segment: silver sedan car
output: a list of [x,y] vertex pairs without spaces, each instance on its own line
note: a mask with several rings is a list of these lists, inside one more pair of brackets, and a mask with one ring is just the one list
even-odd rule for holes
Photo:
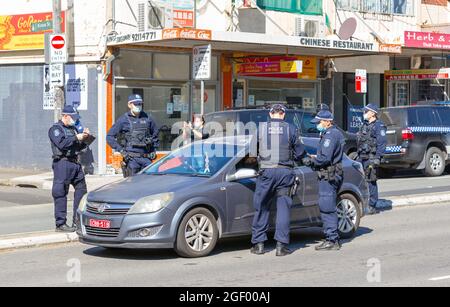
[[[250,143],[246,136],[239,137],[216,138],[195,142],[172,152],[162,159],[154,163],[137,175],[92,191],[83,198],[78,211],[80,223],[78,233],[81,242],[92,245],[108,248],[173,248],[182,257],[201,257],[212,253],[220,238],[250,235],[254,213],[253,198],[257,173],[257,160],[250,155]],[[368,203],[369,194],[361,164],[344,157],[344,181],[338,197],[339,230],[343,238],[351,238],[357,230]],[[318,204],[318,175],[309,167],[299,166],[293,169],[300,180],[291,213],[291,229],[322,226]],[[305,138],[303,142],[311,154],[318,140]],[[271,226],[274,222],[276,206],[272,206]]]

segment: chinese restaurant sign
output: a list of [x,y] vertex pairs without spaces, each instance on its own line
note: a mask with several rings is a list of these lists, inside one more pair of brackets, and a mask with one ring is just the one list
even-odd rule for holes
[[405,47],[420,48],[433,49],[450,50],[450,34],[423,32],[405,31],[404,34]]
[[[47,13],[42,13],[18,15],[0,16],[0,51],[11,50],[21,50],[44,49],[44,32],[52,32],[52,29],[47,27],[42,27],[45,22],[52,22],[52,12]],[[61,27],[62,31],[65,32],[65,15],[63,11],[61,15],[62,26]],[[41,31],[39,31],[39,26],[41,26]]]

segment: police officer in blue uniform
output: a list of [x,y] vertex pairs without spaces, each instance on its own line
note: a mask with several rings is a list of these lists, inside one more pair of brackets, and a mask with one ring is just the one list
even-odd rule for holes
[[258,156],[260,167],[260,174],[256,182],[256,188],[254,196],[254,200],[255,214],[252,227],[252,244],[251,253],[260,255],[265,253],[264,247],[264,243],[267,239],[267,232],[269,225],[269,220],[271,200],[276,197],[277,210],[275,240],[277,241],[276,252],[276,256],[283,256],[293,253],[288,247],[289,241],[290,219],[290,211],[292,204],[291,192],[290,190],[295,183],[296,177],[293,170],[294,164],[294,160],[299,161],[305,156],[305,152],[297,131],[293,126],[284,121],[286,111],[283,105],[277,104],[270,109],[270,121],[265,123],[260,124],[258,140],[259,147]]
[[385,151],[387,142],[386,133],[386,127],[384,123],[377,118],[378,110],[377,106],[373,104],[368,104],[364,109],[364,122],[359,131],[357,140],[358,142],[358,161],[363,165],[369,188],[370,196],[369,206],[367,214],[371,215],[379,212],[377,208],[378,198],[377,171]]
[[[135,94],[128,97],[128,108],[131,110],[119,118],[109,131],[107,135],[107,143],[117,152],[121,153],[126,164],[124,168],[124,177],[133,176],[149,165],[156,157],[156,151],[159,146],[159,142],[158,135],[159,131],[154,120],[143,111],[143,98],[139,95]],[[125,140],[125,144],[120,144],[118,139],[122,134]]]
[[[87,192],[85,178],[82,167],[78,161],[78,154],[88,146],[83,142],[89,138],[90,134],[89,129],[85,129],[80,134],[75,127],[75,123],[80,116],[72,106],[64,106],[62,113],[62,118],[49,129],[48,135],[50,139],[53,156],[53,164],[52,166],[54,175],[52,193],[54,199],[55,209],[56,231],[61,232],[71,232],[76,231],[77,224],[76,213],[80,202],[82,198]],[[73,226],[67,226],[67,196],[70,184],[75,188],[73,207]]]
[[321,134],[317,155],[312,156],[311,163],[312,167],[317,171],[319,179],[319,205],[324,232],[326,239],[319,245],[314,248],[318,251],[329,250],[339,250],[341,246],[339,240],[337,206],[336,201],[338,192],[342,184],[343,178],[343,172],[342,161],[344,153],[344,148],[345,140],[343,135],[333,124],[333,114],[327,110],[321,110],[311,122],[317,124],[317,128]]

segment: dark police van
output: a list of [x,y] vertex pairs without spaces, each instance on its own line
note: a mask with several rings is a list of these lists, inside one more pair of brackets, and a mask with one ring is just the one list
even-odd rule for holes
[[384,158],[381,167],[381,176],[385,177],[389,177],[394,174],[396,169],[415,169],[422,170],[426,176],[438,176],[442,175],[448,163],[450,163],[449,155],[450,151],[450,107],[439,105],[429,105],[425,106],[417,106],[395,107],[384,108],[380,110],[380,119],[387,125],[387,145]]
[[[205,115],[205,120],[206,124],[214,122],[220,124],[220,126],[225,128],[221,132],[226,133],[226,124],[239,122],[245,125],[250,122],[254,122],[258,127],[261,122],[265,122],[269,120],[269,107],[260,107],[250,108],[246,108],[236,109],[212,113]],[[316,113],[312,112],[308,112],[301,109],[287,109],[285,121],[295,126],[303,137],[319,137],[319,133],[315,124],[311,123],[311,121],[315,116]],[[338,127],[338,128],[344,135],[346,142],[344,149],[344,152],[352,159],[356,158],[357,148],[357,139],[356,134],[349,133]],[[242,131],[242,127],[238,127],[237,132],[238,134],[246,132]]]

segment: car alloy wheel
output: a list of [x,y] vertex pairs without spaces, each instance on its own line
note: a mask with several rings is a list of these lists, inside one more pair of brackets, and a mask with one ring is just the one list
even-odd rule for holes
[[441,171],[441,170],[443,163],[442,158],[438,153],[434,153],[430,158],[430,166],[433,170],[433,171],[437,172]]
[[214,235],[214,231],[212,223],[208,217],[202,214],[196,214],[190,218],[185,228],[185,237],[187,245],[192,249],[197,252],[201,252],[207,249],[211,243]]
[[351,200],[347,199],[341,199],[337,206],[338,222],[338,228],[341,233],[345,234],[350,233],[355,230],[357,222],[358,215],[356,205]]

